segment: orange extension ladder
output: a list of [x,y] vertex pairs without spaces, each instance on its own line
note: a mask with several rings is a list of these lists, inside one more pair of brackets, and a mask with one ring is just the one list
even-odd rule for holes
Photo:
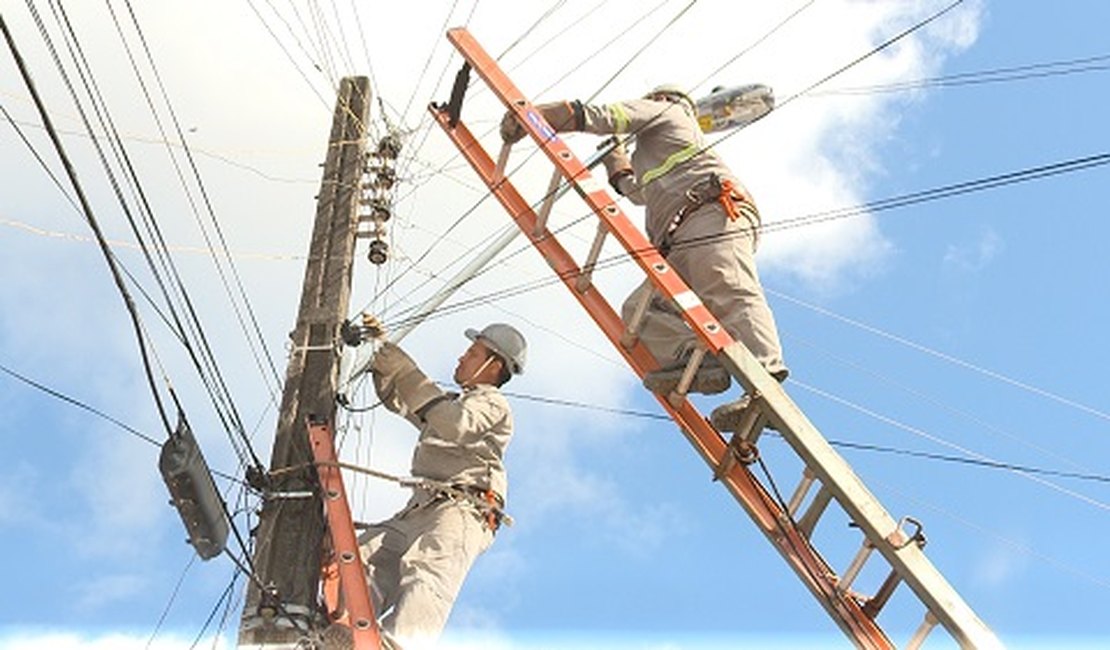
[[[961,647],[985,649],[1003,646],[924,555],[920,524],[909,518],[896,522],[784,391],[741,343],[735,341],[634,225],[609,194],[464,27],[448,30],[447,37],[465,60],[448,103],[428,107],[433,117],[545,260],[639,376],[656,369],[658,364],[636,337],[646,302],[626,324],[592,282],[592,273],[606,237],[613,237],[654,285],[657,294],[674,304],[701,343],[676,391],[658,400],[719,479],[845,634],[860,648],[890,648],[896,646],[878,624],[877,616],[899,583],[905,582],[925,608],[924,619],[903,647],[919,647],[938,622]],[[512,111],[555,168],[549,190],[535,211],[504,174],[511,146],[502,146],[496,163],[460,118],[470,71],[475,70],[508,110]],[[714,354],[753,400],[739,431],[727,441],[683,394],[704,354]],[[572,187],[598,218],[598,232],[586,260],[579,265],[546,226],[560,184]],[[790,499],[774,498],[748,467],[757,456],[756,443],[765,426],[775,427],[805,466],[801,479]],[[837,501],[863,535],[860,549],[842,575],[835,573],[810,543],[815,525],[832,499]],[[887,578],[871,597],[850,588],[874,550],[892,567]],[[813,483],[820,485],[811,496]]]

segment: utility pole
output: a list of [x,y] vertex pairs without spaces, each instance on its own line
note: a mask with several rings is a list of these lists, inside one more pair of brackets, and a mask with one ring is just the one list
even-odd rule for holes
[[318,599],[325,523],[306,425],[309,418],[335,421],[341,326],[347,314],[358,222],[361,178],[364,170],[370,91],[367,77],[346,77],[340,85],[322,179],[297,320],[292,339],[281,408],[271,458],[269,492],[261,510],[253,563],[255,575],[249,583],[238,637],[238,648],[294,648],[298,640],[319,624]]

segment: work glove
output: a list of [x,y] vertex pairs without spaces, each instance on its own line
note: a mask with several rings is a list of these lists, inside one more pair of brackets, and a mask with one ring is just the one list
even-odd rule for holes
[[507,144],[514,144],[523,138],[526,134],[526,132],[513,111],[507,111],[501,120],[500,129],[500,134],[503,141]]
[[[616,145],[604,156],[602,161],[607,173],[609,183],[618,194],[625,195],[624,180],[633,177],[633,172],[629,157],[623,143],[618,140]],[[603,142],[601,147],[609,146],[611,139]]]
[[406,368],[415,368],[415,363],[399,346],[384,341],[371,360],[370,369],[374,374],[387,377],[395,374]]
[[379,340],[385,338],[387,330],[378,317],[368,312],[363,312],[361,317],[362,321],[363,337],[368,340]]

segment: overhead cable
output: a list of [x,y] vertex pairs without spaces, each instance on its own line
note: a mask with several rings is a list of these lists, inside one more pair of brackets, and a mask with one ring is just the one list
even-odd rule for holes
[[[847,399],[797,380],[790,380],[792,385],[856,411],[884,423],[954,450],[984,463],[1001,465],[1006,464],[999,461],[928,432],[879,413]],[[1019,469],[1009,469],[1015,474],[1105,511],[1110,511],[1110,504],[1100,500],[1064,487],[1056,483]]]
[[[230,248],[201,175],[157,66],[143,30],[134,11],[130,0],[125,0],[132,21],[182,147],[220,246],[219,251],[213,244],[206,229],[202,227],[200,217],[173,153],[166,147],[188,197],[195,217],[213,259],[216,268],[252,354],[265,380],[266,369],[262,367],[264,359],[268,364],[271,377],[279,388],[282,379],[268,350],[254,309],[245,289],[238,268],[230,254]],[[164,140],[165,133],[152,101],[128,47],[121,28],[112,11],[112,17],[152,113]],[[229,269],[252,331],[248,331],[248,326],[232,291],[223,267],[220,263],[221,251]]]
[[1071,75],[1086,72],[1098,72],[1110,70],[1110,53],[1095,56],[1059,61],[1037,63],[961,73],[881,84],[835,88],[811,92],[809,97],[835,95],[861,95],[918,90],[933,88],[944,88],[986,84]]
[[[1079,157],[1078,158],[916,192],[849,207],[824,211],[768,224],[761,231],[778,231],[808,226],[816,223],[858,216],[868,213],[909,206],[939,199],[952,197],[1067,173],[1072,173],[1110,164],[1110,153]],[[577,276],[577,270],[550,278],[523,283],[443,306],[433,316],[466,309],[475,304],[504,299],[557,284]],[[671,248],[694,247],[734,237],[749,236],[749,230],[695,238],[676,244]],[[624,252],[602,259],[594,266],[596,271],[632,262],[631,253],[649,251],[645,249]],[[554,230],[551,234],[557,234],[592,216],[590,212],[573,222]],[[386,324],[392,328],[404,323],[404,318]],[[502,259],[510,258],[529,249],[522,248]]]
[[[148,342],[144,339],[138,312],[121,275],[114,256],[108,246],[98,221],[87,199],[74,169],[49,116],[48,112],[34,84],[29,72],[1,14],[0,15],[0,27],[26,86],[30,93],[52,143],[59,157],[73,188],[87,222],[94,233],[117,288],[120,293],[130,318],[140,353],[146,378],[158,413],[168,436],[173,430],[168,417],[151,368],[148,350]],[[171,396],[173,395],[173,388],[168,386]]]
[[109,422],[140,439],[156,447],[161,447],[163,443],[94,407],[73,397],[67,395],[38,382],[0,363],[0,371],[23,383],[28,385],[57,399],[61,400],[88,412]]
[[1104,420],[1110,421],[1110,413],[1025,382],[1012,378],[993,370],[983,367],[866,323],[834,312],[830,310],[774,290],[767,290],[768,294],[806,308],[819,314],[845,323],[879,337],[884,338],[917,351],[1031,393]]

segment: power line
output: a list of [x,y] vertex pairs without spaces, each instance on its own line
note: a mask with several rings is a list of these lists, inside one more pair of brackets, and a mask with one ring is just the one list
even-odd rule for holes
[[1026,391],[1105,420],[1110,421],[1110,413],[1060,395],[1053,392],[1004,375],[1000,373],[972,363],[892,333],[875,326],[841,315],[819,306],[776,291],[767,291],[772,295],[826,316],[858,328],[876,336],[887,339],[928,355]]
[[[913,25],[885,41],[868,52],[853,60],[798,92],[790,96],[785,100],[777,105],[778,109],[799,97],[805,95],[881,51],[938,19],[961,4],[964,0],[956,0],[944,8]],[[718,142],[733,135],[729,134],[716,141]]]
[[[487,199],[492,196],[492,192],[487,191],[468,209],[442,234],[436,239],[413,264],[420,264],[442,240],[448,234],[457,227],[469,216]],[[649,39],[648,44],[652,43],[675,24],[697,0],[692,0]],[[616,73],[597,90],[591,97],[595,96],[646,50],[646,44],[621,65]],[[513,170],[506,173],[506,177],[510,177],[538,153],[539,149],[531,151]],[[471,254],[476,247],[472,247],[446,266],[450,267],[459,262],[463,256]],[[403,271],[387,285],[383,291],[390,288],[405,275],[407,271]],[[614,38],[597,50],[594,57],[618,39]],[[671,0],[664,0],[647,14],[653,13]],[[588,58],[573,68],[572,72],[589,60]],[[538,205],[547,197],[542,197],[532,205]],[[647,15],[636,21],[633,26],[638,25]],[[415,290],[419,290],[428,283],[424,282]]]
[[[121,206],[168,304],[181,339],[205,384],[216,409],[235,446],[233,432],[236,428],[242,436],[244,447],[235,448],[245,464],[244,448],[256,465],[260,466],[257,456],[242,431],[242,425],[225,383],[222,378],[201,324],[188,293],[166,248],[166,244],[137,173],[126,150],[123,145],[75,31],[63,7],[52,2],[55,18],[64,28],[63,34],[68,36],[65,42],[102,128],[110,135],[109,141],[119,166],[130,183],[148,234],[152,241],[159,264],[156,264],[139,230],[127,201],[123,195],[117,179],[90,124],[86,113],[36,11],[31,7],[42,35],[52,53],[59,71],[68,87]],[[185,328],[173,305],[173,300],[162,277],[163,272],[176,280],[173,285],[190,317],[183,322],[189,326],[198,343],[200,356],[186,337]],[[160,263],[162,271],[157,270]]]
[[[1082,171],[1110,163],[1110,153],[1071,159],[1064,161],[948,185],[849,207],[824,211],[768,224],[762,227],[763,232],[778,231],[807,226],[822,222],[846,218],[977,192],[1067,173]],[[481,295],[474,298],[447,304],[437,309],[429,316],[444,315],[481,303],[512,297],[557,284],[577,276],[577,272],[569,272],[564,276],[558,275],[554,277],[520,284]],[[754,229],[747,229],[732,233],[699,237],[674,244],[672,248],[695,247],[734,237],[748,236]],[[600,260],[593,269],[602,270],[633,261],[630,253],[645,251],[625,251]],[[582,217],[553,231],[555,235],[594,215],[590,212]],[[408,323],[404,318],[386,324],[393,328]],[[502,259],[508,259],[530,248],[524,247]],[[475,277],[482,275],[489,269],[478,272]]]
[[[140,353],[146,378],[157,410],[167,434],[173,431],[168,418],[150,364],[147,342],[144,337],[138,312],[121,275],[115,259],[107,243],[63,145],[54,128],[48,112],[34,84],[29,72],[1,14],[0,25],[24,82],[30,93],[49,136],[73,187],[87,222],[97,238],[99,246],[118,290],[123,300],[130,318]],[[43,29],[37,10],[31,4],[30,8],[41,30]],[[58,63],[57,55],[51,46],[51,52]],[[166,387],[172,397],[173,387]]]
[[957,456],[912,450],[887,446],[828,439],[828,443],[832,446],[847,449],[877,452],[986,468],[1007,470],[1022,473],[1043,475],[1106,483],[1110,483],[1110,476],[1100,474],[1065,471],[985,459],[962,456]]
[[145,650],[149,650],[161,629],[171,609],[190,570],[195,563],[198,556],[196,553],[192,553],[174,586],[168,600],[145,646]]
[[[218,254],[201,222],[200,217],[171,149],[169,154],[188,197],[195,217],[214,260],[215,266],[255,360],[265,380],[265,373],[260,356],[266,360],[275,385],[280,386],[281,380],[274,361],[267,348],[255,311],[247,294],[237,267],[229,252],[230,248],[211,201],[206,187],[160,75],[147,40],[130,1],[125,0],[137,33],[177,134],[220,245],[254,334],[253,339],[227,280]],[[152,101],[124,38],[118,20],[116,25],[134,71],[164,139],[165,133]],[[112,16],[115,22],[114,10]]]
[[944,88],[997,83],[1071,75],[1086,72],[1099,72],[1110,70],[1110,53],[1076,59],[1013,66],[882,84],[846,87],[812,92],[809,97],[836,95],[865,95],[926,89],[931,88]]
[[113,424],[140,439],[156,447],[161,447],[163,443],[88,404],[42,384],[0,363],[0,371],[19,381],[51,396],[95,415]]
[[[874,419],[940,445],[957,451],[967,456],[989,464],[995,464],[1001,462],[913,426],[896,420],[839,396],[797,380],[791,380],[791,384],[809,392],[846,407]],[[1016,470],[1011,471],[1027,479],[1106,511],[1110,511],[1110,504],[1074,491],[1032,474]]]

